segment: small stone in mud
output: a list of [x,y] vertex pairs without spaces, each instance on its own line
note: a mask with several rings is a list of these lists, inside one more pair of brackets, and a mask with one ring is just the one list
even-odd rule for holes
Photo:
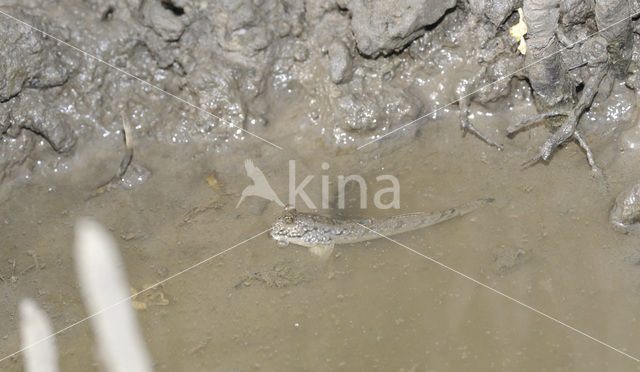
[[344,43],[340,41],[334,41],[329,46],[327,50],[329,61],[329,67],[331,80],[336,84],[348,82],[351,78],[352,74],[352,57],[350,51]]
[[125,241],[129,241],[135,239],[139,237],[137,233],[133,232],[127,232],[129,233],[121,234],[121,239]]
[[529,260],[531,255],[525,250],[520,248],[512,247],[500,246],[496,251],[494,255],[494,265],[495,271],[499,274],[504,274],[509,273]]
[[640,231],[640,181],[636,181],[635,183],[628,187],[619,194],[610,213],[610,222],[617,230],[625,233],[638,232]]

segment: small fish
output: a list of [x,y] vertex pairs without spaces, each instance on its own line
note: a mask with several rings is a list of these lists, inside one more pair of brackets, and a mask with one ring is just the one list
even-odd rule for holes
[[271,237],[277,241],[279,245],[295,244],[309,248],[310,252],[320,257],[327,258],[333,250],[336,244],[347,244],[361,242],[412,231],[437,224],[471,212],[478,208],[494,201],[491,197],[470,202],[454,208],[436,212],[422,212],[399,215],[387,218],[356,220],[352,219],[332,218],[315,214],[297,212],[295,209],[286,208],[282,216],[278,218],[272,226]]

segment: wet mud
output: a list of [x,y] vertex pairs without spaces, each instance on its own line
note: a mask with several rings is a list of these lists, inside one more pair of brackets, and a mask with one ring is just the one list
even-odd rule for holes
[[[637,310],[640,305],[640,276],[637,226],[640,131],[637,104],[640,23],[636,1],[458,1],[404,0],[397,3],[352,1],[81,1],[41,2],[0,2],[0,277],[0,358],[19,349],[18,300],[29,296],[39,303],[58,330],[86,317],[71,257],[74,222],[80,216],[94,216],[117,238],[132,288],[145,288],[233,246],[232,250],[167,282],[149,297],[135,298],[138,318],[156,370],[399,370],[638,370],[638,362],[467,279],[460,272],[630,355],[640,356]],[[386,217],[401,213],[442,210],[479,198],[495,197],[494,204],[467,216],[393,238],[424,256],[384,239],[338,247],[327,261],[319,261],[301,246],[280,247],[266,235],[236,245],[269,227],[283,210],[277,203],[242,193],[252,181],[245,167],[247,158],[260,170],[282,202],[289,202],[291,161],[295,161],[295,185],[313,175],[305,189],[316,209],[297,198],[297,209],[348,218]],[[56,336],[62,370],[81,371],[97,368],[89,325],[82,323]],[[375,178],[392,174],[400,184],[400,209],[374,209],[374,193],[385,186]],[[338,208],[338,178],[357,174],[366,181],[368,209],[360,209],[360,189],[353,183],[346,188],[346,209]],[[528,27],[527,54],[523,55],[508,29],[518,23],[520,6]],[[121,165],[125,147],[121,114],[128,120],[134,152],[125,170]],[[1,370],[22,371],[20,355],[1,361]],[[533,117],[541,120],[512,132],[513,125]],[[92,195],[98,186],[107,184],[109,190]]]

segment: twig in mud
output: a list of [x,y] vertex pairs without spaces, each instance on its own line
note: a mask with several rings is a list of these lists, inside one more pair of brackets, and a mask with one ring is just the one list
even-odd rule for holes
[[179,226],[183,226],[191,222],[191,220],[210,209],[218,209],[223,205],[219,201],[219,197],[216,197],[210,201],[206,204],[202,206],[195,207],[183,215],[183,220],[177,224]]
[[35,267],[36,271],[39,271],[41,267],[39,261],[37,253],[33,250],[28,250],[27,253],[28,256],[32,257],[34,263],[33,266]]
[[36,268],[35,264],[33,264],[31,265],[20,272],[21,277],[22,276],[31,270],[35,268]]
[[17,263],[15,259],[9,259],[8,261],[12,266],[11,274],[10,276],[10,280],[13,284],[14,283],[19,279],[15,276],[16,272],[16,265]]
[[133,155],[133,142],[131,134],[131,129],[129,124],[126,120],[123,112],[121,112],[122,119],[123,123],[123,133],[125,141],[125,153],[118,170],[116,174],[105,184],[97,188],[92,191],[90,197],[94,197],[99,195],[107,191],[114,185],[120,183],[122,178],[129,166],[131,162]]

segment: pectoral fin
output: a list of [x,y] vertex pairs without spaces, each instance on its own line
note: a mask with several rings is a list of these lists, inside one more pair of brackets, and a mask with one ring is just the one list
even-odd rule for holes
[[330,243],[326,244],[317,244],[311,247],[309,247],[309,252],[319,257],[323,260],[327,260],[331,254],[334,248],[335,244],[333,243]]

